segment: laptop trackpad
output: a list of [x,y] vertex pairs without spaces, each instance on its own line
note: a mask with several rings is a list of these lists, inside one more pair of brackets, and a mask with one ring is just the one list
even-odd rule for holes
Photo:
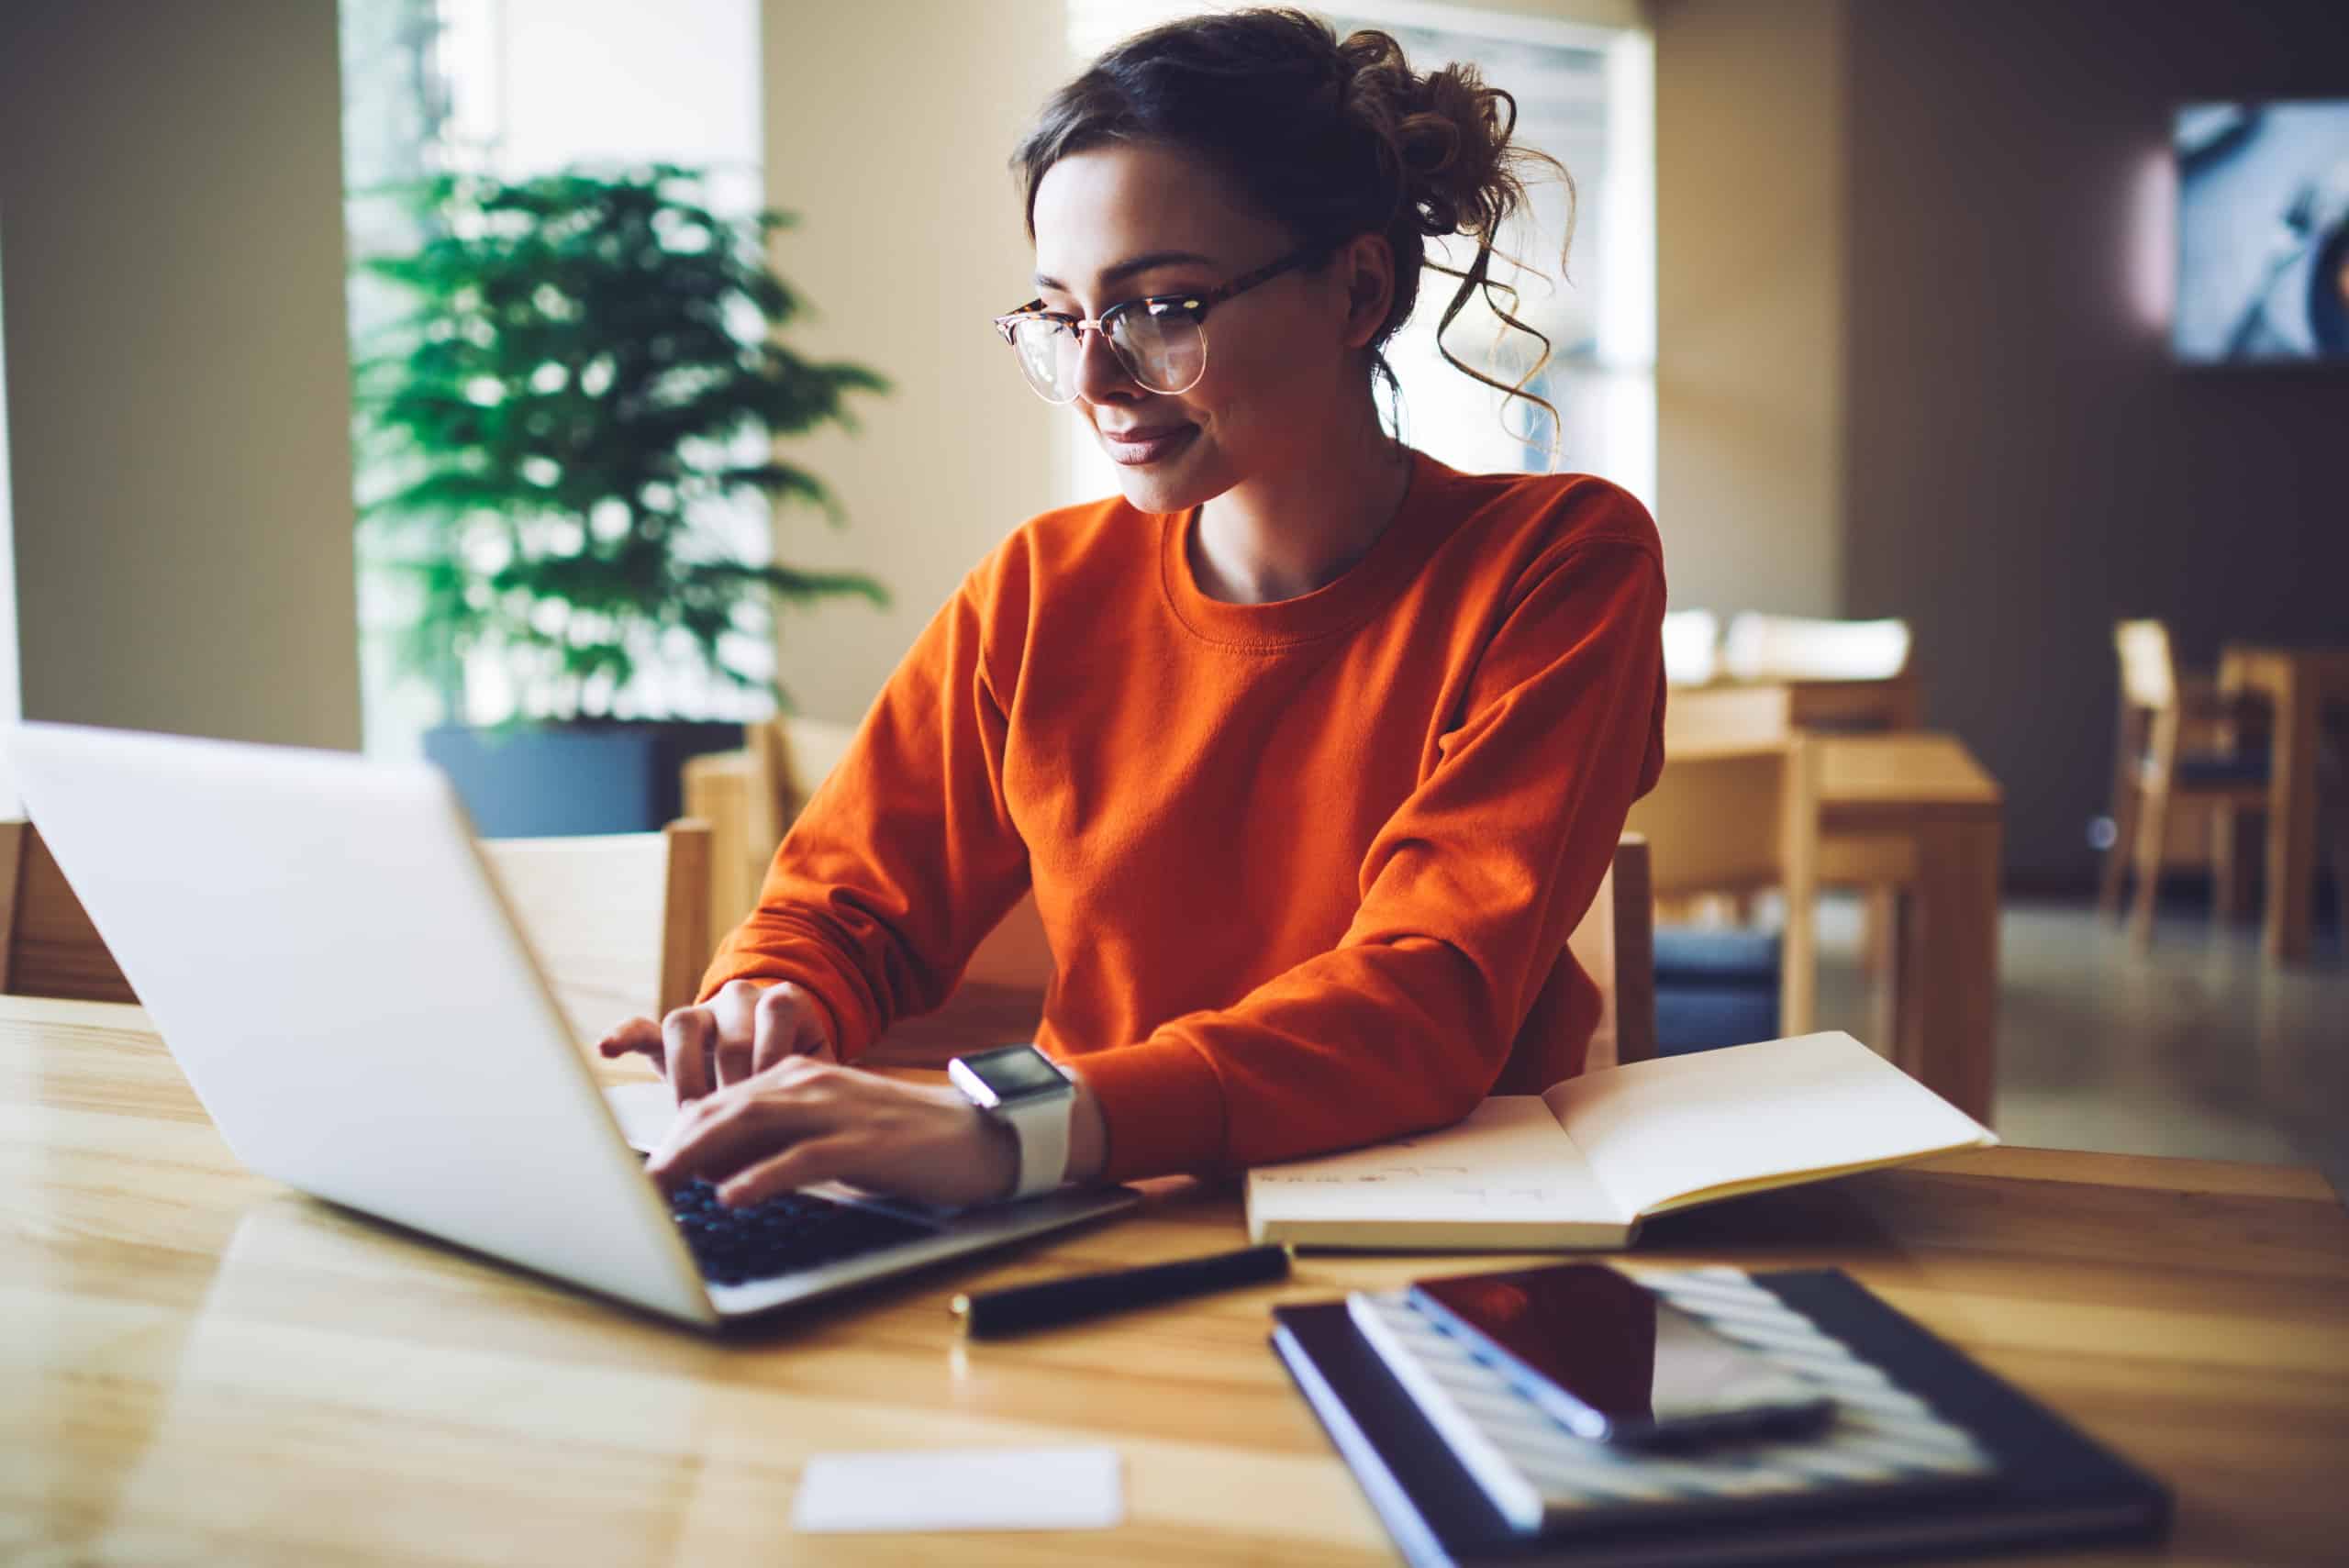
[[677,1114],[673,1093],[666,1081],[653,1080],[605,1086],[604,1094],[629,1147],[648,1154],[662,1143]]

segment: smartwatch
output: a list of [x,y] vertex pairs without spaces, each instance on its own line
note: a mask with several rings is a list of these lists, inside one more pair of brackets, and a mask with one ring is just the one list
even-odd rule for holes
[[950,1080],[985,1115],[1013,1130],[1019,1151],[1019,1175],[1011,1198],[1025,1198],[1059,1188],[1065,1177],[1075,1086],[1062,1068],[1032,1044],[1021,1043],[953,1059],[947,1064]]

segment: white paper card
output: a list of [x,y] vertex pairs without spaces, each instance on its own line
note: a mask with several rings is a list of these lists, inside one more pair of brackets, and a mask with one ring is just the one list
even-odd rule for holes
[[826,1454],[811,1458],[802,1474],[792,1521],[798,1531],[815,1533],[999,1529],[1077,1529],[1114,1528],[1124,1518],[1119,1457],[1113,1448],[1048,1450],[951,1450]]

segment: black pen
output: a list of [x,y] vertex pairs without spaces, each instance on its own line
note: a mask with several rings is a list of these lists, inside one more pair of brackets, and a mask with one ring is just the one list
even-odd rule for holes
[[1290,1249],[1275,1244],[1131,1269],[1082,1275],[952,1298],[950,1309],[963,1319],[966,1332],[974,1337],[993,1337],[1057,1325],[1110,1312],[1286,1276],[1290,1264]]

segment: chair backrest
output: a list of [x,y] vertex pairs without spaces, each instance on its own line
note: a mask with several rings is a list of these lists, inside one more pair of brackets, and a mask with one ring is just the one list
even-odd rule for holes
[[2130,619],[2115,623],[2114,644],[2118,657],[2123,702],[2129,706],[2159,711],[2175,706],[2180,686],[2173,646],[2165,622],[2155,619]]
[[1642,835],[1627,832],[1619,842],[1610,867],[1590,907],[1568,939],[1569,952],[1602,992],[1602,1013],[1586,1055],[1586,1070],[1653,1058],[1656,1050],[1653,941],[1653,901],[1650,875],[1650,845]]
[[0,990],[8,994],[114,1002],[135,1002],[137,998],[37,830],[27,821],[0,822]]
[[853,728],[789,717],[746,726],[746,744],[740,751],[702,754],[686,760],[681,772],[685,815],[710,824],[713,845],[710,926],[715,934],[730,930],[751,912],[774,852],[809,796],[837,763],[854,734]]
[[1820,873],[1818,750],[1797,735],[1781,745],[1668,753],[1656,787],[1632,806],[1626,829],[1647,840],[1652,893],[1661,897],[1777,887],[1787,906],[1782,955],[1781,1020],[1785,1033],[1806,1032],[1814,1011],[1816,985],[1815,915]]
[[1780,679],[1828,681],[1889,680],[1908,672],[1912,634],[1906,620],[1886,619],[1861,621],[1771,616],[1746,611],[1731,617],[1723,642],[1722,662],[1729,673],[1740,680]]
[[1716,673],[1720,628],[1717,616],[1707,609],[1668,611],[1663,618],[1662,632],[1663,652],[1667,680],[1675,685],[1697,685],[1710,682]]
[[792,716],[779,717],[751,728],[751,749],[761,777],[768,784],[776,806],[775,844],[812,795],[844,757],[857,734],[857,727]]
[[576,1040],[588,1044],[627,1017],[654,1017],[692,1002],[715,944],[709,923],[711,834],[707,824],[688,817],[659,832],[568,838],[483,840],[481,846],[508,906],[551,984]]

